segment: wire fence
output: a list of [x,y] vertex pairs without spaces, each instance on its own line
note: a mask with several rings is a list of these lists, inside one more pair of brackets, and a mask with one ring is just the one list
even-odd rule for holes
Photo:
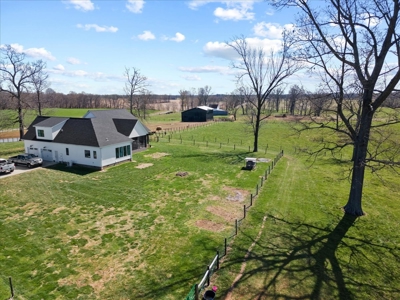
[[246,218],[247,212],[253,205],[255,200],[259,193],[261,188],[263,187],[268,177],[284,153],[283,150],[281,150],[266,169],[263,175],[260,180],[256,185],[255,192],[250,195],[249,204],[243,206],[243,217],[240,219],[236,219],[234,225],[232,232],[228,237],[224,239],[224,244],[221,249],[217,250],[216,256],[213,259],[211,263],[207,268],[207,269],[199,283],[194,284],[185,299],[186,300],[199,300],[200,293],[205,289],[210,286],[210,281],[211,277],[219,268],[221,258],[227,255],[227,250],[229,245],[234,238],[234,237],[238,235],[239,229],[242,224]]
[[[209,148],[217,148],[223,150],[236,150],[243,151],[252,152],[252,146],[243,144],[243,140],[239,140],[233,141],[228,138],[224,140],[215,138],[212,140],[206,140],[205,137],[196,140],[194,135],[182,139],[182,135],[177,132],[172,131],[172,132],[166,134],[158,132],[150,136],[150,142],[159,143],[163,143],[178,144]],[[281,146],[279,149],[273,149],[268,145],[258,146],[259,152],[270,153],[278,153],[282,150]]]

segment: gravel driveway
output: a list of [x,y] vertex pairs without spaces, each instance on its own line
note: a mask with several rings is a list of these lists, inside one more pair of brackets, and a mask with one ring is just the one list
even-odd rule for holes
[[23,173],[33,171],[42,168],[44,168],[51,165],[56,164],[55,162],[43,161],[43,165],[42,166],[29,168],[25,166],[19,165],[18,164],[15,168],[15,171],[11,173],[1,174],[0,175],[0,179],[5,178],[11,176],[17,175]]

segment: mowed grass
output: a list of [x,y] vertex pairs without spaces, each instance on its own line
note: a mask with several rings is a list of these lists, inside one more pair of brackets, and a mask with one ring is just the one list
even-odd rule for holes
[[[59,167],[35,170],[21,175],[2,178],[0,184],[0,221],[2,249],[0,253],[1,270],[0,296],[5,297],[9,296],[8,275],[13,278],[16,299],[176,299],[185,297],[193,284],[200,279],[206,266],[233,230],[234,220],[242,216],[243,202],[229,200],[239,192],[247,202],[259,179],[267,167],[266,163],[253,172],[241,171],[247,152],[204,148],[156,143],[147,151],[132,155],[135,162],[129,162],[97,172],[76,168],[71,169]],[[153,165],[143,169],[135,168],[144,163]],[[176,176],[176,172],[189,172],[185,177]]]
[[[269,164],[259,164],[254,172],[241,171],[246,156],[273,158],[281,148],[286,152],[268,179],[248,214],[212,282],[218,286],[218,299],[225,299],[228,294],[233,299],[398,299],[400,291],[399,277],[400,233],[398,221],[400,214],[398,176],[386,171],[380,174],[383,180],[367,172],[365,184],[364,209],[367,215],[355,220],[344,218],[340,208],[346,203],[349,187],[347,176],[350,165],[324,156],[315,162],[297,153],[297,149],[313,145],[314,131],[300,137],[292,134],[286,122],[271,120],[263,129],[258,154],[248,153],[248,146],[252,146],[252,135],[243,123],[225,123],[169,134],[157,142],[153,141],[151,149],[133,155],[134,162],[111,167],[104,172],[93,172],[83,169],[48,169],[0,179],[0,244],[5,245],[0,254],[0,297],[9,297],[8,276],[12,276],[17,299],[183,299],[193,284],[199,281],[207,265],[233,229],[234,219],[242,217],[244,203],[229,200],[232,193],[239,192],[248,197]],[[142,163],[152,163],[150,167],[142,169],[135,168]],[[243,266],[243,274],[231,290],[231,288]],[[176,176],[176,172],[189,172],[187,177]],[[251,252],[245,261],[244,257],[250,247]]]

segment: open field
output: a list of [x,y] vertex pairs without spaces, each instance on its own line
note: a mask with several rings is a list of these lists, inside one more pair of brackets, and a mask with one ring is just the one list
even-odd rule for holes
[[[323,157],[313,164],[294,150],[311,144],[316,132],[305,134],[301,139],[291,134],[287,123],[272,120],[263,127],[259,154],[247,153],[252,137],[243,123],[218,123],[210,126],[173,133],[171,139],[164,137],[158,142],[152,141],[150,150],[132,155],[134,162],[111,167],[102,172],[91,172],[85,169],[47,169],[2,179],[0,186],[0,244],[5,245],[0,254],[0,298],[9,297],[8,277],[12,275],[17,299],[183,299],[194,283],[198,282],[216,250],[222,246],[223,239],[231,234],[234,220],[242,215],[243,202],[231,200],[239,193],[246,199],[268,165],[259,164],[254,172],[241,171],[245,156],[273,158],[282,146],[286,155],[275,168],[250,211],[212,283],[219,287],[217,299],[276,299],[280,298],[323,299],[398,299],[400,295],[400,224],[396,221],[400,218],[398,176],[388,172],[381,173],[383,181],[372,174],[366,174],[364,208],[367,215],[356,220],[344,219],[340,207],[346,203],[349,186],[347,179],[349,164]],[[9,143],[14,145],[0,144],[0,153],[13,153],[21,143]],[[188,172],[187,176],[175,176],[179,172]]]

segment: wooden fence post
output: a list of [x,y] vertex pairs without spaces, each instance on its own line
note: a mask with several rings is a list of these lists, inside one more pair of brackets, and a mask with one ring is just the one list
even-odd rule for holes
[[199,295],[198,284],[195,284],[195,300],[199,300]]
[[219,263],[220,254],[219,256],[219,252],[217,249],[217,270],[219,269],[220,261]]
[[11,296],[13,299],[14,295],[14,294],[12,282],[12,278],[10,276],[9,278],[9,283],[11,292]]
[[210,284],[210,266],[207,266],[207,286],[211,285]]
[[227,238],[225,238],[224,241],[224,256],[227,255]]
[[235,235],[239,234],[238,233],[238,221],[236,218],[235,223]]

